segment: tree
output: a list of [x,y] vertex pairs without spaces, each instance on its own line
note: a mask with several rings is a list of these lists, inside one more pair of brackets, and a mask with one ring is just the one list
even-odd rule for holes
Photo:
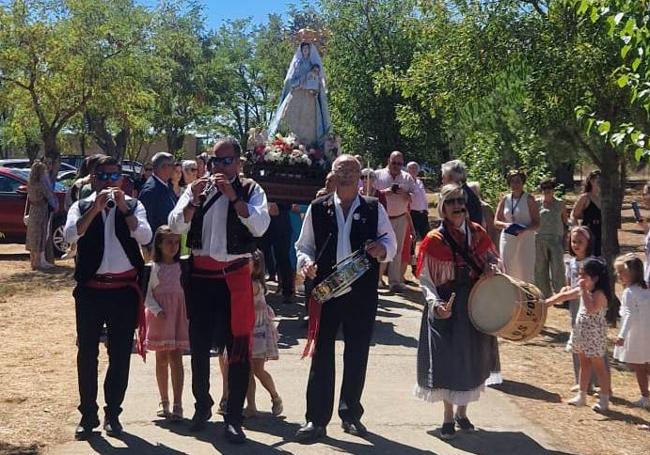
[[383,162],[392,150],[402,150],[409,156],[415,152],[416,147],[410,148],[409,140],[402,135],[397,117],[397,110],[402,100],[400,94],[383,92],[380,88],[375,88],[375,80],[382,71],[390,67],[399,71],[408,68],[415,46],[405,27],[414,16],[414,1],[374,0],[370,1],[354,0],[323,0],[321,4],[325,22],[329,33],[324,65],[328,75],[328,92],[334,129],[343,139],[343,149],[351,153],[365,155],[376,162]]
[[[97,2],[90,0],[14,0],[6,5],[0,5],[0,80],[3,84],[3,89],[22,94],[29,100],[31,114],[20,110],[21,115],[34,115],[37,119],[40,138],[47,156],[59,156],[57,136],[73,117],[81,113],[103,85],[112,77],[107,71],[108,63],[128,51],[140,40],[142,30],[132,18],[136,17],[139,10],[130,0],[117,0],[110,2]],[[18,122],[31,123],[27,117],[21,117]]]
[[205,79],[206,73],[201,72],[201,67],[207,60],[206,56],[209,50],[201,7],[194,1],[173,0],[163,2],[155,12],[155,18],[151,49],[152,65],[156,70],[150,74],[149,86],[155,94],[155,106],[152,113],[151,124],[156,132],[165,136],[169,153],[176,154],[182,147],[186,132],[191,128],[197,126],[211,116],[211,108],[206,104],[205,89],[207,83]]

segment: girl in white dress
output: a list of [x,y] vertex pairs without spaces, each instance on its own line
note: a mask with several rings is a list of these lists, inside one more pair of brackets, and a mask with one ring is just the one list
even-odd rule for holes
[[534,283],[535,260],[536,246],[535,232],[539,226],[540,220],[538,207],[533,196],[523,191],[527,175],[521,170],[511,170],[506,178],[512,192],[504,196],[500,201],[497,208],[496,218],[494,223],[496,228],[502,230],[499,247],[500,255],[508,275],[528,283]]
[[648,376],[650,372],[650,293],[644,280],[644,270],[642,261],[633,254],[627,254],[618,258],[615,263],[615,268],[618,278],[625,289],[624,289],[621,300],[622,304],[620,308],[621,326],[616,342],[616,346],[614,350],[614,356],[617,360],[627,363],[635,372],[642,398],[633,403],[637,407],[650,408],[650,402],[648,386]]

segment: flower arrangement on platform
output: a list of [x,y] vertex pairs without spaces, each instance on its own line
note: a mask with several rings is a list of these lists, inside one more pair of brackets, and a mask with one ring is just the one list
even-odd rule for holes
[[306,146],[299,141],[293,133],[284,136],[278,132],[272,140],[262,144],[259,143],[255,145],[248,157],[252,163],[266,163],[302,167],[310,167],[326,169],[331,165],[331,162],[320,149],[317,145]]

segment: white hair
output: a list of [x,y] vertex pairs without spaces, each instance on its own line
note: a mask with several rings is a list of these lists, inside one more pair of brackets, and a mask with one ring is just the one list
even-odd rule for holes
[[167,163],[174,162],[174,157],[170,153],[164,152],[158,152],[152,157],[151,161],[154,171],[158,170],[162,166]]
[[364,168],[363,170],[362,168],[361,174],[362,176],[366,176],[371,179],[374,180],[376,180],[376,174],[374,170],[370,168]]
[[182,168],[183,171],[186,172],[192,167],[196,167],[197,166],[197,162],[194,160],[183,160],[181,164]]
[[449,176],[454,182],[461,183],[465,182],[466,176],[465,165],[463,161],[459,160],[452,160],[445,163],[441,165],[441,171],[442,177]]
[[417,162],[413,161],[407,163],[406,167],[407,169],[413,167],[417,170],[416,173],[419,173],[420,171],[420,166]]

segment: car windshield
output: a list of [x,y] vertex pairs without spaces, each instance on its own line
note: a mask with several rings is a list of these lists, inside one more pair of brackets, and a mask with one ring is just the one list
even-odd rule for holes
[[[30,169],[11,169],[11,172],[15,175],[21,178],[26,181],[30,180],[29,179]],[[65,192],[67,189],[69,187],[62,182],[57,181],[56,183],[55,181],[55,191],[60,192]]]

